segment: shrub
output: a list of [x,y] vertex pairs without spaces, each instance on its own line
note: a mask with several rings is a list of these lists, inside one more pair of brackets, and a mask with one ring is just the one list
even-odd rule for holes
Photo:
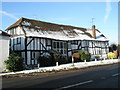
[[108,59],[112,59],[116,58],[116,55],[114,53],[110,52],[108,54]]
[[56,53],[55,54],[54,52],[53,57],[55,61],[56,62],[60,61],[60,55]]
[[6,61],[5,60],[6,67],[8,70],[12,72],[13,71],[18,71],[23,70],[23,58],[20,57],[15,54],[10,54],[10,55]]
[[61,55],[59,61],[58,60],[59,64],[65,64],[69,61],[66,59],[68,59],[66,55]]
[[84,50],[81,50],[77,52],[80,54],[80,60],[82,61],[87,60],[85,61],[90,61],[90,58],[91,56],[89,52]]
[[52,61],[51,57],[52,58],[50,54],[47,52],[43,53],[38,59],[38,63],[39,62],[41,67],[47,66],[51,66],[52,64],[52,63],[51,59]]
[[51,66],[55,66],[57,61],[59,64],[63,64],[67,63],[66,56],[65,56],[54,50],[50,50],[46,52],[45,52],[38,58],[38,62],[39,62],[41,67]]

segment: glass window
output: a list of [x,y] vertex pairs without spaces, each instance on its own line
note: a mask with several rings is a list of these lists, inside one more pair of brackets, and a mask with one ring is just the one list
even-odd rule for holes
[[60,42],[60,48],[63,48],[63,44],[64,43]]
[[64,54],[67,54],[67,50],[64,50]]
[[18,39],[17,37],[17,44],[20,44],[21,40],[20,36]]
[[77,44],[77,41],[73,40],[75,41],[71,41],[71,44]]
[[53,41],[53,48],[58,48],[55,46],[57,46],[55,41],[54,43]]
[[57,42],[57,48],[61,48],[59,46],[59,42]]
[[93,42],[89,41],[89,47],[92,47],[92,43]]
[[14,35],[14,29],[11,29],[10,32],[10,34]]
[[64,48],[67,48],[67,43],[64,43]]
[[86,46],[86,42],[84,41],[82,41],[82,45],[83,47]]
[[71,45],[72,44],[68,43],[68,49],[71,49]]
[[51,45],[51,40],[48,40],[47,38],[47,45]]

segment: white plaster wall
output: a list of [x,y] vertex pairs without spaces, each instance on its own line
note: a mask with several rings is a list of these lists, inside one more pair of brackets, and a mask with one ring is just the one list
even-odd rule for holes
[[13,34],[12,31],[14,31],[14,34],[20,35],[24,34],[24,33],[21,27],[17,26],[19,27],[16,27],[12,29],[8,30],[8,34]]
[[37,61],[40,55],[39,52],[36,52],[35,55],[35,64],[37,64]]
[[30,65],[30,58],[31,56],[29,50],[27,53],[27,64]]
[[1,37],[0,40],[0,72],[5,70],[6,69],[5,66],[4,61],[7,60],[7,59],[9,55],[9,37],[7,36],[0,36]]
[[25,44],[24,41],[25,43],[25,38],[23,36],[21,39],[21,50],[24,50],[25,48]]

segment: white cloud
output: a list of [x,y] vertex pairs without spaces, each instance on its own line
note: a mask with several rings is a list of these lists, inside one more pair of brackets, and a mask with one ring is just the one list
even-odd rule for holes
[[111,9],[111,5],[110,1],[112,0],[106,0],[106,12],[104,18],[104,23],[106,23],[108,19],[112,8]]
[[0,11],[0,14],[7,16],[16,20],[17,20],[19,19],[12,14],[5,11]]

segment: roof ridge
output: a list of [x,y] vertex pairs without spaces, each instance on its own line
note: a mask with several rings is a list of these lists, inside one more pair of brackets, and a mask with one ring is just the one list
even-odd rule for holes
[[69,27],[81,29],[87,30],[87,28],[80,27],[69,25],[58,24],[44,21],[37,20],[33,19],[30,19],[22,17],[20,19],[10,26],[5,30],[7,30],[13,27],[20,25],[22,21],[26,19],[27,20],[33,21],[37,22],[35,21],[39,22],[49,24],[61,26],[65,27]]
[[52,24],[53,25],[64,26],[68,27],[79,28],[80,29],[81,28],[87,30],[87,28],[79,27],[70,25],[66,25],[54,23],[43,21],[34,19],[30,19],[22,17],[18,20],[22,19],[23,20],[27,19],[25,20],[35,21],[43,23]]

